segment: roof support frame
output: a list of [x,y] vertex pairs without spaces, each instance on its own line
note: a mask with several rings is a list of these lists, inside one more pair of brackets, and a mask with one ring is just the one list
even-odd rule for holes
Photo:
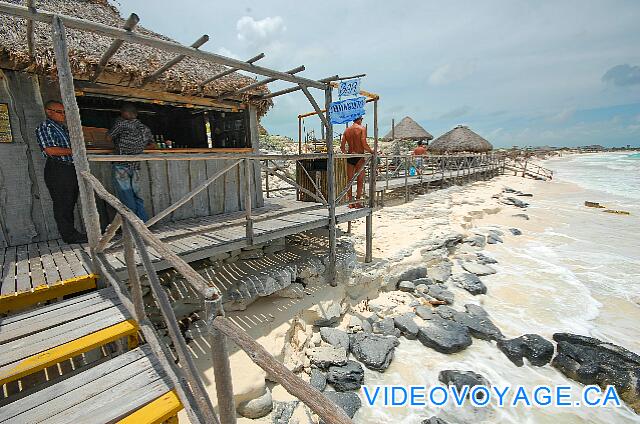
[[[228,69],[217,74],[207,79],[199,84],[199,91],[203,91],[205,85],[206,85],[213,81],[221,78],[239,70],[238,68],[228,68]],[[265,57],[265,53],[261,53],[247,60],[246,63],[251,64]]]
[[328,84],[311,79],[305,78],[259,66],[217,54],[196,49],[173,42],[141,34],[78,18],[45,11],[33,11],[26,7],[0,1],[0,13],[51,24],[54,16],[58,16],[66,27],[90,32],[128,42],[138,44],[203,60],[208,62],[237,68],[244,71],[297,84],[302,83],[311,88],[325,90]]
[[[218,100],[228,97],[236,96],[240,94],[244,93],[256,88],[267,84],[273,82],[277,80],[277,78],[268,78],[261,81],[258,81],[249,85],[240,88],[233,92],[224,93],[217,97]],[[301,72],[305,70],[305,66],[302,65],[285,72],[292,75]]]
[[[108,62],[115,54],[124,42],[121,40],[117,39],[113,40],[109,48],[103,54],[97,66],[91,81],[95,82],[100,76],[104,70]],[[139,22],[139,17],[133,12],[129,17],[125,23],[123,28],[127,31],[132,31]]]
[[[150,75],[144,79],[140,87],[141,88],[148,84],[153,82],[159,78],[162,74],[172,67],[179,63],[187,57],[181,54],[172,59],[168,61]],[[207,42],[209,40],[209,36],[206,33],[197,40],[191,45],[192,48],[197,49]]]

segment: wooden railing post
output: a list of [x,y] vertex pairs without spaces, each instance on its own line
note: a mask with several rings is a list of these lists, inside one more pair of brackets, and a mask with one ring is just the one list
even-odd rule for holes
[[332,100],[332,87],[328,84],[325,90],[325,104],[326,118],[323,120],[326,127],[327,167],[327,197],[329,220],[329,260],[328,275],[331,286],[337,286],[336,275],[336,263],[337,259],[336,222],[335,210],[336,206],[334,164],[333,137],[333,129],[331,124],[329,111]]
[[[124,253],[125,263],[127,268],[128,280],[130,287],[136,320],[140,322],[146,318],[141,284],[136,265],[135,256],[134,243],[130,225],[128,222],[124,221],[122,227],[123,233]],[[122,217],[119,213],[118,216]]]
[[252,209],[251,174],[251,170],[252,164],[250,159],[245,159],[244,162],[245,183],[244,192],[245,214],[246,218],[246,236],[248,245],[253,245],[254,232],[253,232]]
[[85,171],[90,172],[89,164],[87,158],[81,120],[78,106],[76,101],[74,83],[69,58],[65,28],[60,17],[55,15],[52,22],[52,38],[56,61],[57,71],[62,101],[64,107],[69,134],[81,202],[81,209],[93,262],[93,271],[97,272],[96,260],[95,255],[98,241],[100,237],[100,223],[93,190],[87,184],[81,174]]
[[372,220],[373,210],[375,206],[376,184],[377,151],[378,149],[378,133],[377,110],[378,99],[373,101],[374,115],[374,151],[371,158],[370,168],[369,205],[370,211],[366,218],[366,242],[365,263],[368,263],[372,261],[372,241],[373,235]]
[[404,166],[405,170],[404,174],[405,192],[405,202],[409,202],[409,190],[408,179],[409,169],[408,158],[409,157],[405,156],[404,161]]

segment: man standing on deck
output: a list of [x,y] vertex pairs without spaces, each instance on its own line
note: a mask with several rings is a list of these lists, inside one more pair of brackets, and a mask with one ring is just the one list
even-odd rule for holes
[[[121,117],[117,119],[108,134],[109,138],[113,141],[115,154],[122,155],[135,155],[142,154],[146,146],[153,143],[153,134],[149,128],[137,119],[138,111],[132,103],[124,103],[120,109]],[[140,195],[140,162],[116,162],[112,164],[114,189],[119,200],[135,213],[144,223],[148,218],[144,206],[144,202]]]
[[[373,154],[373,151],[367,142],[366,134],[366,130],[362,125],[363,116],[360,116],[354,120],[352,125],[346,129],[343,134],[340,148],[343,153],[358,154],[362,154],[366,152]],[[357,172],[361,170],[365,163],[365,157],[351,157],[347,159],[347,176],[349,182]],[[364,171],[357,176],[357,187],[356,200],[360,200],[363,194],[364,176]],[[362,206],[359,202],[354,204],[350,203],[353,199],[352,187],[350,186],[347,194],[350,208],[361,208]]]
[[65,110],[63,104],[57,101],[51,100],[45,103],[46,120],[36,128],[36,137],[46,161],[44,171],[44,179],[52,200],[54,217],[59,232],[64,242],[69,244],[74,243],[87,243],[87,236],[77,231],[74,224],[74,212],[79,193],[78,184],[72,154],[69,133],[65,123]]
[[423,162],[423,158],[427,153],[427,149],[423,146],[423,142],[421,140],[417,142],[417,147],[414,149],[413,154],[414,158],[415,156],[415,161],[417,173],[418,175],[422,175]]

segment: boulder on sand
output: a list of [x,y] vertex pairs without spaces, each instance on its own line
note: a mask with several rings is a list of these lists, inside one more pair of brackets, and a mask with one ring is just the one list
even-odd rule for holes
[[448,304],[452,304],[454,301],[454,294],[448,290],[447,290],[445,286],[438,284],[432,285],[427,287],[429,288],[421,295],[428,300],[431,298],[440,301],[442,301]]
[[487,265],[482,264],[473,262],[466,261],[461,264],[463,269],[470,273],[474,274],[478,276],[483,276],[497,273],[495,269]]
[[452,320],[462,325],[466,326],[472,336],[484,340],[500,340],[504,337],[500,330],[493,323],[484,309],[478,305],[467,304],[465,306],[466,312],[458,311],[448,306],[439,306],[434,310],[441,318]]
[[526,357],[533,366],[542,366],[548,363],[551,359],[554,353],[554,346],[551,342],[536,334],[526,334],[517,338],[500,340],[497,342],[497,346],[507,357],[512,362],[519,367],[523,365],[523,358]]
[[416,339],[419,329],[417,325],[414,321],[415,313],[407,313],[399,316],[394,317],[394,323],[396,328],[400,330],[405,337],[412,340]]
[[[469,393],[472,387],[482,385],[487,387],[490,385],[487,379],[481,375],[472,371],[448,370],[444,370],[439,373],[438,378],[443,384],[456,387],[460,393],[464,386],[469,386]],[[477,400],[482,400],[484,397],[484,392],[478,392]],[[469,397],[470,393],[466,396]]]
[[[356,393],[352,392],[335,392],[327,391],[322,393],[332,402],[343,409],[347,415],[351,418],[353,418],[355,414],[361,406],[361,401],[359,397]],[[321,419],[319,424],[326,424]]]
[[593,338],[567,333],[555,333],[552,338],[557,342],[557,353],[550,364],[568,377],[586,385],[596,384],[604,389],[608,385],[614,385],[618,394],[636,413],[640,413],[640,356],[622,347]]
[[335,347],[341,347],[348,351],[349,349],[349,337],[347,333],[343,331],[336,328],[326,327],[320,328],[320,333],[322,340],[331,345]]
[[475,274],[467,273],[461,273],[453,276],[452,279],[455,285],[466,290],[473,295],[486,294],[487,288],[482,282]]
[[359,390],[364,381],[364,371],[361,364],[355,361],[349,360],[346,365],[340,366],[331,366],[328,371],[326,377],[328,383],[332,385],[335,389],[337,391]]
[[435,316],[426,322],[424,326],[420,328],[417,338],[424,345],[444,354],[459,352],[472,344],[472,340],[469,334],[467,327],[451,320],[446,320],[439,316]]
[[373,370],[382,372],[387,369],[393,358],[395,348],[398,344],[397,338],[365,333],[358,333],[350,336],[350,341],[351,351],[355,358],[362,363],[368,368]]

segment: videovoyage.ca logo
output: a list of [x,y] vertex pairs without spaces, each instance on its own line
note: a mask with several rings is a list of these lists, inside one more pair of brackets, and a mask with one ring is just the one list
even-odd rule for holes
[[366,404],[370,406],[395,407],[422,407],[426,406],[443,407],[452,404],[460,408],[468,403],[476,407],[486,407],[493,404],[499,407],[547,407],[551,406],[560,407],[596,407],[621,406],[621,401],[614,386],[608,386],[603,389],[595,385],[586,386],[577,392],[570,386],[546,386],[542,385],[528,388],[523,386],[463,386],[459,388],[455,386],[384,386],[362,387]]

